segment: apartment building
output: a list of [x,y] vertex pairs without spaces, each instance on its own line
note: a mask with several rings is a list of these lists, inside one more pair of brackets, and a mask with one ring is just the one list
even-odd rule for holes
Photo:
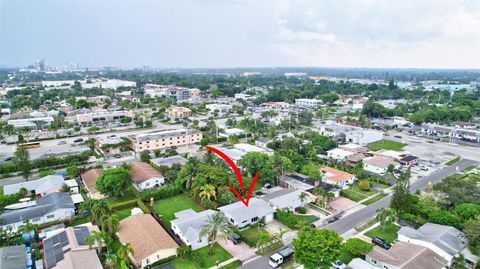
[[306,108],[317,108],[321,106],[322,105],[322,101],[317,99],[309,99],[303,98],[301,99],[295,99],[295,102],[296,106]]
[[147,150],[159,150],[168,148],[173,147],[186,145],[194,143],[198,143],[202,138],[202,134],[200,131],[193,129],[181,129],[177,130],[168,130],[147,134],[143,134],[129,137],[132,143],[131,147],[136,153],[141,152]]

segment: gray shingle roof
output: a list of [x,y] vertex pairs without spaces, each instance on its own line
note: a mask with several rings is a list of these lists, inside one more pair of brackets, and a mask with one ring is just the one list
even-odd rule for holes
[[7,185],[4,188],[4,194],[7,195],[13,194],[19,192],[21,188],[25,188],[29,191],[35,190],[36,193],[42,193],[50,189],[57,188],[61,188],[64,183],[64,179],[63,176],[57,175],[49,175],[36,180]]
[[189,242],[197,242],[199,239],[199,235],[201,228],[201,226],[205,224],[209,216],[213,215],[216,212],[212,210],[207,210],[200,212],[196,212],[191,209],[187,209],[176,213],[175,214],[176,219],[171,221],[171,223],[176,225],[182,233],[184,237],[186,237]]
[[239,201],[231,204],[220,207],[217,209],[229,215],[234,218],[236,223],[242,223],[242,221],[246,219],[250,219],[254,217],[258,217],[260,218],[270,214],[274,213],[273,208],[268,205],[266,201],[256,198],[251,198],[249,202],[248,207],[243,204],[243,203]]
[[174,165],[175,164],[185,165],[187,163],[187,159],[179,155],[174,155],[176,156],[172,156],[164,158],[159,158],[151,159],[150,162],[155,165],[158,166],[165,166],[170,167]]
[[26,268],[27,264],[26,248],[25,245],[21,245],[17,246],[12,246],[0,248],[0,268],[3,269],[11,269]]
[[455,255],[461,252],[466,246],[468,241],[464,233],[454,227],[442,225],[431,223],[426,223],[417,230],[413,229],[409,227],[402,227],[398,233],[405,236],[409,238],[430,242],[451,255]]
[[21,222],[46,215],[47,214],[61,208],[70,209],[74,209],[75,206],[71,198],[70,193],[64,192],[55,192],[57,193],[52,193],[45,196],[36,200],[37,204],[36,206],[26,208],[17,210],[7,211],[0,215],[0,225],[6,225]]

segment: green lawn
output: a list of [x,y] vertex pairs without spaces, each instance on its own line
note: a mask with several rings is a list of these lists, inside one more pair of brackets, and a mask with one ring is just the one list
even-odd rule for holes
[[354,201],[357,202],[364,199],[368,197],[368,196],[365,195],[360,193],[355,192],[349,189],[345,189],[341,191],[341,195],[344,197]]
[[197,254],[203,258],[204,263],[204,267],[198,267],[194,262],[187,258],[180,258],[175,260],[171,263],[175,268],[180,269],[194,269],[209,268],[215,266],[217,261],[220,263],[234,257],[224,249],[217,243],[215,243],[213,249],[213,254],[208,256],[208,246],[192,251]]
[[132,185],[132,187],[121,197],[116,199],[108,198],[107,197],[107,201],[111,207],[115,207],[118,203],[119,204],[129,201],[138,199],[137,198],[135,192]]
[[269,233],[264,229],[262,228],[257,225],[252,225],[247,229],[239,231],[240,234],[244,242],[251,247],[256,247],[257,242],[260,238],[261,233]]
[[274,251],[284,246],[282,242],[275,242],[273,244],[263,248],[262,251],[259,250],[255,252],[257,255],[262,256]]
[[400,151],[406,144],[390,140],[380,140],[382,141],[378,141],[368,144],[367,147],[369,150],[376,151],[383,149],[389,150]]
[[363,202],[362,204],[367,205],[369,205],[376,202],[377,201],[383,198],[388,195],[381,193]]
[[457,157],[445,163],[445,165],[449,165],[448,166],[452,165],[456,163],[460,160],[460,157]]
[[302,215],[294,214],[294,215],[297,219],[297,220],[302,222],[306,224],[309,224],[319,219],[319,218],[313,215]]
[[366,196],[371,196],[373,195],[378,192],[376,191],[372,189],[371,189],[367,191],[361,190],[359,186],[358,187],[358,183],[356,184],[354,184],[350,186],[350,189],[354,191],[362,194]]
[[462,171],[464,171],[468,172],[478,167],[476,166],[478,165],[473,165],[469,166]]
[[365,233],[365,235],[371,238],[375,237],[379,237],[387,241],[388,242],[393,243],[397,237],[397,233],[400,228],[399,226],[395,225],[391,225],[384,228],[380,226],[377,227]]
[[69,224],[70,227],[72,227],[83,224],[90,222],[90,217],[85,217],[87,218],[82,218],[76,219]]
[[166,224],[170,227],[170,221],[175,220],[174,213],[190,208],[197,212],[203,210],[197,205],[187,196],[183,194],[173,196],[162,200],[157,203],[154,207],[154,212],[161,216],[162,220],[164,220]]
[[112,212],[114,213],[112,214],[117,216],[119,220],[122,220],[130,216],[131,214],[131,208],[127,208],[129,209],[125,209],[118,211]]

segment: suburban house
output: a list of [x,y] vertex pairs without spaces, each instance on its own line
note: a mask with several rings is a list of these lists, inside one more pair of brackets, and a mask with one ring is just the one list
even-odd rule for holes
[[[299,198],[303,192],[299,190],[289,189],[282,188],[277,186],[270,189],[261,190],[267,194],[260,197],[264,200],[274,209],[294,211],[298,208],[304,206],[305,202],[306,203],[310,201],[303,201]],[[306,199],[310,200],[307,194],[306,195]]]
[[120,221],[118,228],[117,236],[122,244],[130,243],[135,253],[129,257],[137,267],[143,268],[162,259],[176,255],[176,250],[179,246],[170,236],[159,223],[155,220],[153,216],[149,214],[135,214]]
[[359,163],[368,156],[363,153],[357,153],[352,155],[351,155],[347,157],[344,163],[344,165],[351,167],[353,167]]
[[353,152],[354,153],[365,153],[367,152],[367,148],[359,145],[357,144],[356,144],[351,143],[347,144],[339,146],[339,148],[344,150]]
[[242,228],[249,225],[254,224],[264,219],[265,223],[273,222],[274,216],[274,209],[268,205],[266,201],[256,198],[251,198],[249,201],[249,207],[246,206],[240,201],[227,205],[218,208],[218,210],[224,213],[230,224],[238,228]]
[[32,254],[27,254],[25,245],[18,245],[14,246],[8,246],[0,248],[0,269],[16,269],[33,268],[32,266],[34,261],[30,255]]
[[93,199],[102,199],[106,197],[100,193],[96,188],[96,181],[98,177],[102,174],[103,170],[101,169],[91,169],[84,173],[80,176],[84,185],[86,188],[88,192],[88,196]]
[[346,268],[353,269],[377,269],[377,267],[365,261],[360,258],[354,258],[348,263],[348,267]]
[[369,263],[379,268],[386,269],[415,269],[419,268],[426,269],[441,269],[446,267],[449,262],[436,253],[428,248],[418,245],[412,244],[405,242],[397,242],[388,250],[375,246],[370,252],[365,255],[365,260]]
[[273,155],[274,151],[272,149],[268,148],[264,148],[253,145],[246,143],[238,143],[234,145],[234,149],[238,150],[247,154],[248,153],[255,152],[262,153],[266,154],[270,156]]
[[51,175],[43,177],[37,180],[28,181],[4,186],[4,194],[7,195],[18,193],[23,187],[33,195],[45,196],[50,193],[59,192],[63,185],[65,184],[64,177],[59,175]]
[[255,144],[260,147],[265,148],[267,148],[267,144],[273,142],[273,140],[266,137],[259,137],[255,140]]
[[467,245],[468,241],[464,233],[454,227],[431,223],[427,223],[416,229],[408,227],[402,227],[398,232],[398,238],[400,241],[422,246],[428,248],[433,251],[447,261],[450,266],[453,261],[454,257],[458,256]]
[[182,166],[186,165],[188,160],[185,158],[179,155],[174,155],[176,156],[172,156],[163,158],[155,158],[150,160],[150,163],[155,166],[158,167],[162,166],[171,167],[176,164],[178,164]]
[[11,227],[13,231],[17,231],[18,227],[24,224],[24,222],[28,220],[33,224],[39,225],[44,223],[69,219],[75,215],[75,205],[69,193],[65,192],[54,192],[46,195],[36,200],[33,206],[15,210],[7,210],[0,215],[0,226],[4,229]]
[[340,193],[340,189],[336,188],[336,186],[319,180],[315,180],[307,176],[300,174],[293,174],[289,175],[284,175],[279,178],[278,186],[285,188],[303,191],[305,193],[311,198],[311,202],[315,202],[318,197],[313,194],[315,188],[323,188],[326,192],[333,193],[335,198],[339,197]]
[[132,179],[135,183],[138,188],[142,190],[160,187],[165,183],[165,179],[160,172],[150,165],[150,164],[142,162],[132,162],[130,172]]
[[355,154],[354,152],[353,152],[338,148],[337,148],[327,151],[327,157],[330,158],[331,158],[339,162],[344,162],[347,158],[348,157]]
[[324,182],[337,186],[342,189],[348,188],[349,185],[354,184],[357,179],[355,175],[330,167],[326,166],[324,166],[320,168],[320,172],[322,173]]
[[377,156],[375,157],[368,157],[364,159],[363,158],[364,169],[371,172],[379,174],[383,174],[387,172],[389,166],[393,164],[394,168],[399,168],[400,164],[396,162],[391,158],[382,156]]
[[97,254],[98,245],[96,242],[90,247],[86,240],[87,237],[94,231],[99,232],[99,227],[91,225],[90,226],[84,225],[86,226],[69,227],[56,230],[50,233],[47,237],[43,239],[43,254],[45,269],[81,269],[85,268],[92,269],[103,269],[102,264]]
[[184,107],[169,107],[166,111],[168,115],[171,119],[177,119],[184,118],[188,117],[192,115],[192,111],[188,108]]
[[196,212],[191,209],[187,209],[182,211],[174,213],[176,219],[171,221],[171,225],[172,229],[177,236],[188,246],[193,250],[203,247],[208,245],[208,240],[207,236],[200,238],[199,233],[200,235],[201,226],[205,224],[209,217],[216,212],[212,210],[207,210],[200,212]]

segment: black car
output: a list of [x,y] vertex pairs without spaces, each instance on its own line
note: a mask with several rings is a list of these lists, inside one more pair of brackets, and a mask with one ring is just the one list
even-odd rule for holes
[[396,138],[402,138],[402,136],[398,135],[393,136]]
[[236,233],[232,232],[231,235],[231,240],[235,245],[241,243],[242,241],[240,236]]
[[75,143],[83,142],[85,140],[82,138],[78,138],[73,141]]
[[372,239],[372,243],[373,243],[387,250],[391,248],[391,244],[384,240],[384,239],[377,237],[373,237]]

